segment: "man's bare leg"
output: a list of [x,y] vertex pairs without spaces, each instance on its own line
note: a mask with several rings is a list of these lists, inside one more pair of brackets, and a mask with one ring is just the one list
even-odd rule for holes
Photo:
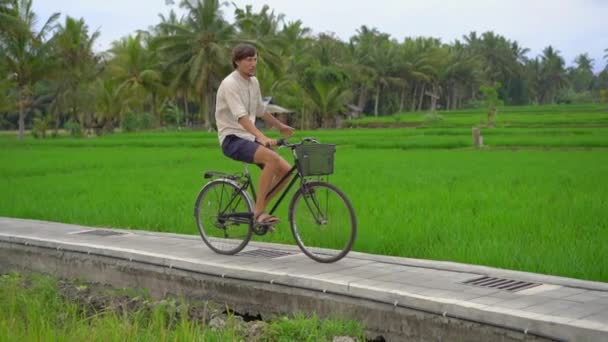
[[289,182],[293,177],[286,177],[277,187],[277,183],[286,175],[288,174],[290,169],[291,169],[289,165],[286,161],[282,160],[285,164],[274,177],[270,189],[273,189],[276,185],[276,189],[267,196],[266,203],[268,204]]
[[276,183],[280,178],[275,181],[275,178],[279,175],[284,176],[290,169],[289,164],[280,156],[275,152],[265,147],[260,146],[256,151],[254,157],[254,162],[258,164],[263,164],[264,168],[259,179],[258,192],[258,196],[256,200],[254,214],[256,217],[265,211],[267,204],[276,194],[281,189],[287,184],[286,179],[275,192],[268,197],[268,192],[272,189],[273,183]]

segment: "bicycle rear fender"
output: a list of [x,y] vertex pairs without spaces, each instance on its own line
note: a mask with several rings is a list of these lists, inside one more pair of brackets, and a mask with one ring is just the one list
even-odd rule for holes
[[223,172],[215,171],[208,171],[203,174],[204,179],[214,178],[219,177],[227,179],[234,180],[238,179],[238,177],[234,175],[228,174]]

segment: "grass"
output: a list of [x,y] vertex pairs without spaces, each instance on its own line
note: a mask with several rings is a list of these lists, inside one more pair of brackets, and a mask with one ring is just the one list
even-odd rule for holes
[[[335,174],[329,178],[351,198],[359,220],[359,233],[354,249],[363,252],[469,263],[608,282],[608,208],[605,201],[608,196],[608,127],[569,128],[550,127],[481,129],[488,149],[472,150],[470,128],[447,127],[326,130],[299,132],[298,136],[316,136],[322,141],[338,144]],[[40,141],[31,138],[18,143],[13,136],[0,136],[0,189],[0,216],[22,217],[88,225],[142,229],[190,234],[198,234],[192,214],[195,196],[206,181],[201,178],[204,170],[242,171],[242,165],[222,157],[215,134],[199,132],[119,134],[89,139],[60,138]],[[287,223],[282,223],[277,232],[257,240],[294,243]],[[579,114],[603,116],[603,112],[590,107]],[[287,219],[287,203],[283,203],[277,215]],[[518,109],[515,114],[530,116],[551,114],[525,113]]]
[[[0,341],[160,341],[245,341],[243,328],[238,325],[232,316],[228,316],[227,325],[222,329],[211,329],[206,323],[209,317],[204,317],[198,320],[190,319],[191,306],[185,300],[175,306],[172,301],[156,302],[152,301],[152,305],[125,310],[110,307],[97,311],[87,305],[69,300],[60,293],[57,279],[42,275],[31,275],[25,276],[15,273],[0,275]],[[363,339],[363,327],[352,321],[336,319],[321,319],[316,316],[307,316],[299,314],[292,318],[282,317],[270,322],[258,337],[260,341],[331,341],[333,336],[347,335]],[[82,285],[75,288],[79,290],[87,286]],[[113,292],[115,296],[120,295],[118,290]]]
[[[608,126],[608,106],[604,104],[568,105],[505,107],[499,108],[496,123],[496,127],[514,127],[518,128],[541,127],[581,127]],[[388,116],[374,117],[365,117],[347,121],[346,125],[352,127],[362,127],[377,126],[381,124],[388,125],[422,127],[428,126],[424,122],[425,112],[408,112]],[[434,123],[433,127],[468,127],[486,124],[487,116],[484,109],[475,109],[473,110],[443,111],[437,112],[443,117],[442,121]]]

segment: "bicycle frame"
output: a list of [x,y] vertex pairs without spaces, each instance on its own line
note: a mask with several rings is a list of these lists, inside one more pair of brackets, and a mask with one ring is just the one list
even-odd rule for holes
[[[294,177],[283,191],[269,212],[270,215],[272,215],[289,192],[294,185],[298,179],[302,179],[302,178],[297,171]],[[246,171],[244,176],[245,180],[239,189],[239,191],[246,191],[250,189],[253,196],[254,201],[257,200],[257,195],[254,188],[250,173],[246,167]],[[290,177],[292,176],[297,169],[297,166],[294,165],[280,180],[269,192],[268,194],[271,194],[278,189],[279,186]],[[236,191],[222,212],[226,212],[230,207],[235,199],[237,198],[238,194]],[[225,215],[226,218],[241,218],[245,216],[244,213],[230,213]]]
[[[298,162],[296,158],[294,165],[271,189],[268,193],[267,197],[278,189],[280,185],[295,173],[295,175],[276,201],[269,212],[269,216],[273,214],[299,178],[302,181],[301,187],[304,187],[304,179],[297,169]],[[244,176],[245,180],[239,189],[239,191],[246,191],[250,189],[253,196],[253,200],[257,201],[257,196],[248,167],[245,164],[245,172]],[[323,224],[325,219],[321,209],[316,199],[313,197],[313,205],[316,210],[313,210],[309,201],[305,199],[307,206],[319,224]],[[229,213],[227,214],[221,214],[226,218],[234,218],[237,220],[244,218],[251,220],[255,219],[251,213]],[[222,213],[225,213],[238,195],[238,192],[235,192]]]

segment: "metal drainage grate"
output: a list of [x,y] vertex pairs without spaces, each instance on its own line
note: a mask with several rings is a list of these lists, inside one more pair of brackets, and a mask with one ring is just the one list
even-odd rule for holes
[[471,280],[463,282],[465,284],[481,287],[498,289],[513,292],[521,291],[522,290],[532,288],[541,285],[540,283],[535,283],[523,281],[514,280],[499,278],[484,276],[484,277]]
[[254,257],[275,258],[291,255],[295,254],[295,253],[284,251],[279,250],[257,249],[253,249],[255,250],[250,250],[245,252],[239,253],[239,256],[250,256]]
[[92,230],[78,233],[76,234],[85,235],[104,236],[121,235],[125,235],[126,233],[116,231],[96,229],[97,230]]

